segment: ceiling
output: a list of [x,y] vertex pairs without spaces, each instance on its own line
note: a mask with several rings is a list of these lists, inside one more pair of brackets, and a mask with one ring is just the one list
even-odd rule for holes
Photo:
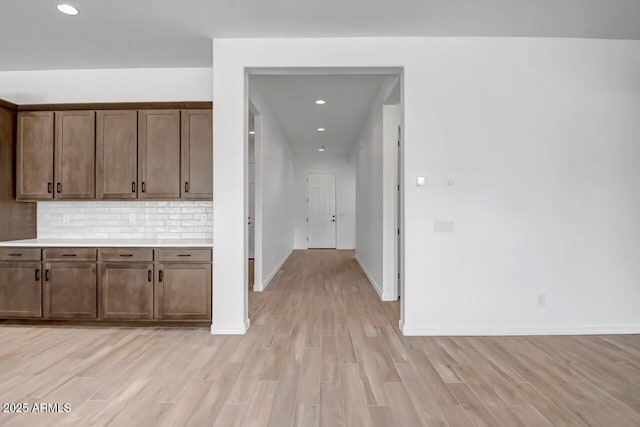
[[[318,148],[324,146],[327,154],[346,154],[350,152],[369,113],[373,101],[389,75],[336,75],[251,75],[251,89],[257,89],[263,101],[273,113],[285,136],[295,153],[318,153]],[[318,99],[326,100],[326,104],[318,105],[314,102]],[[317,132],[318,127],[326,128],[324,132]]]
[[[640,0],[325,0],[313,2],[302,0],[145,0],[0,0],[0,70],[182,66],[211,66],[212,57],[211,38],[276,37],[399,36],[514,36],[640,39]],[[65,16],[56,11],[56,4],[63,1],[74,5],[81,11],[77,17]]]

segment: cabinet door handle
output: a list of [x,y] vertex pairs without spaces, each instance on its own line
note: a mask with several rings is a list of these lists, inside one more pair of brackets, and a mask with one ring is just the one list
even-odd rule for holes
[[45,282],[49,282],[49,269],[46,269],[45,272]]
[[141,190],[144,194],[146,190],[145,187],[145,182],[142,182],[141,185]]
[[135,193],[136,191],[136,183],[134,182],[132,182],[132,193]]
[[52,193],[52,183],[50,182],[48,182],[47,187],[47,193],[50,194]]
[[57,184],[57,193],[61,193],[62,191],[62,185],[59,181]]
[[160,270],[159,273],[159,282],[162,282],[163,280],[163,270]]
[[36,269],[35,272],[35,281],[38,282],[40,281],[40,269]]
[[185,193],[188,193],[189,191],[189,183],[187,182],[185,182]]
[[148,270],[148,282],[151,282],[152,280],[152,270]]

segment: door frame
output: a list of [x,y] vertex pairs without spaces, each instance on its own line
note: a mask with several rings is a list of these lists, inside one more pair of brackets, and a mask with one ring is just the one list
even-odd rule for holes
[[306,179],[305,188],[305,195],[306,199],[305,206],[305,212],[307,220],[306,223],[306,249],[326,249],[324,248],[309,248],[309,232],[308,228],[309,208],[308,204],[309,200],[309,175],[333,175],[334,179],[334,203],[335,219],[334,224],[335,248],[325,248],[328,249],[338,249],[338,217],[337,213],[338,209],[337,198],[337,178],[336,173],[330,172],[307,172],[305,179]]

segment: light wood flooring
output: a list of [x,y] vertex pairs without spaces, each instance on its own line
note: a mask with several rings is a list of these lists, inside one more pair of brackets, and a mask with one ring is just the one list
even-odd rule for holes
[[264,292],[250,294],[251,328],[246,336],[211,336],[206,329],[143,329],[33,327],[0,326],[0,402],[69,402],[73,410],[68,414],[0,414],[0,425],[33,426],[71,425],[82,426],[293,426],[553,426],[640,426],[640,336],[439,338],[403,337],[398,331],[399,303],[381,303],[348,251],[296,251]]

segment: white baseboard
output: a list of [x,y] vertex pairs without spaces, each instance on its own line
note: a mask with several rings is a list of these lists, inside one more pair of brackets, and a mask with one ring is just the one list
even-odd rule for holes
[[518,336],[541,335],[600,335],[623,334],[640,334],[640,325],[626,325],[592,326],[578,327],[574,326],[542,327],[487,328],[436,328],[417,325],[417,326],[406,325],[401,322],[400,327],[403,335],[408,336]]
[[291,255],[293,251],[290,251],[280,262],[275,268],[263,282],[259,287],[258,284],[254,284],[254,292],[261,292],[265,290],[277,273],[287,261]]
[[372,286],[382,300],[382,291],[380,287],[369,272],[365,266],[365,265],[359,258],[357,254],[356,253],[355,258],[364,274],[368,279]]
[[242,335],[246,334],[250,326],[250,319],[246,319],[245,323],[242,325],[218,325],[212,324],[211,329],[211,335]]

